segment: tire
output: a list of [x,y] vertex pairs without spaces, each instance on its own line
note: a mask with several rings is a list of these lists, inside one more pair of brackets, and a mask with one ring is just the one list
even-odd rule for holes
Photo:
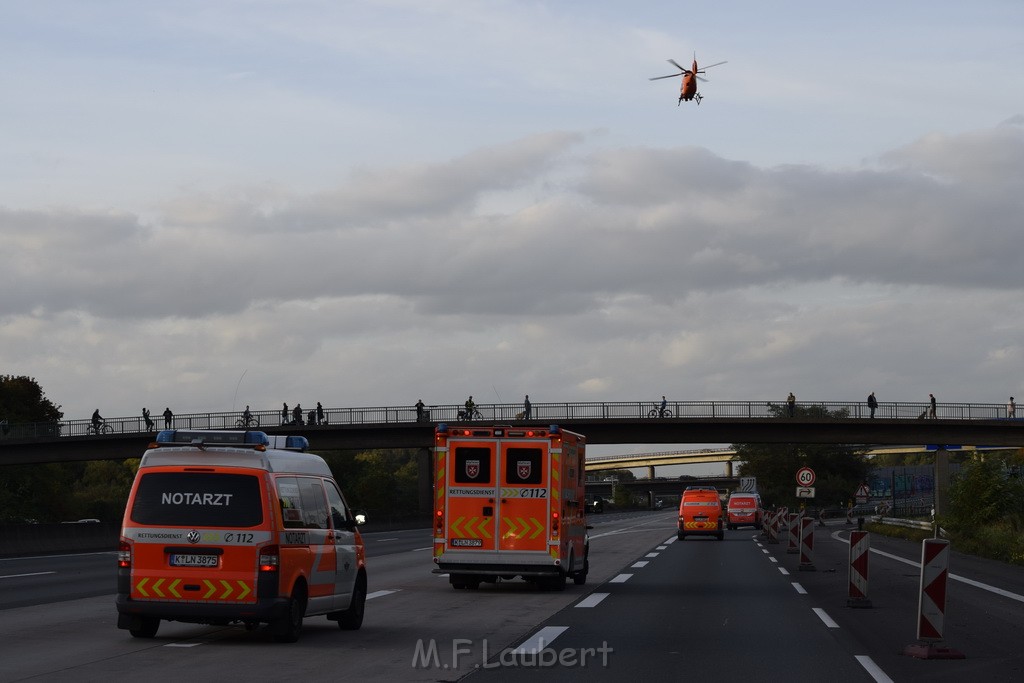
[[686,535],[682,532],[677,532],[677,540],[684,540],[685,536]]
[[366,582],[365,577],[361,576],[357,579],[353,592],[349,608],[345,611],[341,613],[337,622],[340,629],[345,630],[358,630],[361,626],[364,617],[366,597]]
[[659,413],[660,412],[656,409],[651,409],[653,410],[649,411],[648,416],[650,418],[654,418],[658,417]]
[[304,592],[298,592],[289,599],[287,612],[285,616],[278,619],[271,623],[271,627],[275,641],[285,643],[294,643],[299,639],[305,610],[306,602]]
[[160,625],[160,619],[153,617],[139,617],[135,628],[130,628],[129,631],[132,636],[136,638],[145,638],[147,639],[155,637]]
[[587,549],[584,556],[583,569],[573,575],[573,584],[580,586],[585,585],[589,571],[589,549]]
[[244,420],[240,418],[235,422],[235,427],[238,428],[243,428],[245,427]]
[[666,409],[663,414],[662,416],[668,418],[669,418],[673,417],[673,413],[670,409]]
[[105,424],[103,424],[100,429],[100,430],[104,435],[111,434],[113,433],[113,429],[111,425]]

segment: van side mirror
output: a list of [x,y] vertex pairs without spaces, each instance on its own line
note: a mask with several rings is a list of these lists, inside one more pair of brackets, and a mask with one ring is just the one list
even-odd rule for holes
[[361,511],[356,511],[354,514],[355,523],[357,526],[364,525],[367,521],[367,516],[365,512]]

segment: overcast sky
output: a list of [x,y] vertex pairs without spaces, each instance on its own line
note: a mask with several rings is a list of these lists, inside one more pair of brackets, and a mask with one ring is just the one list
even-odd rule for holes
[[[0,373],[34,376],[68,419],[136,415],[144,407],[190,412],[316,404],[330,407],[477,402],[535,401],[734,400],[862,400],[872,390],[880,400],[1000,402],[1024,393],[1024,2],[1009,0],[832,3],[398,0],[127,1],[0,1]],[[677,105],[678,87],[668,57],[688,66],[694,55],[702,63],[729,61],[706,72],[702,102]]]

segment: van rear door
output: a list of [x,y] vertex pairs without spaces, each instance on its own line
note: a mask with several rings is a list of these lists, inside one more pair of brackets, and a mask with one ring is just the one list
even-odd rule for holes
[[448,508],[446,517],[448,550],[495,551],[497,530],[496,504],[499,492],[497,482],[498,473],[496,441],[455,441],[451,450],[450,465],[447,470]]
[[546,524],[549,512],[549,456],[547,442],[542,441],[532,444],[518,441],[501,444],[500,473],[500,550],[533,551],[547,551],[548,534]]

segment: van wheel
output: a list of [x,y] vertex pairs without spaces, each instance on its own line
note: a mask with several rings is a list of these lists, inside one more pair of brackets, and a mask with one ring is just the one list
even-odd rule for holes
[[294,643],[298,640],[301,630],[305,609],[305,593],[297,591],[288,601],[287,614],[271,623],[274,639],[278,642]]
[[340,614],[337,622],[340,629],[345,630],[358,630],[361,626],[364,617],[366,597],[366,582],[365,577],[360,576],[357,580],[353,590],[352,598],[348,609]]
[[589,570],[589,551],[588,549],[584,556],[583,569],[575,573],[573,577],[574,585],[585,585]]
[[677,532],[677,540],[682,540],[685,538],[685,534],[681,532]]
[[154,638],[160,626],[160,619],[152,617],[138,617],[136,627],[129,629],[130,634],[136,638]]

